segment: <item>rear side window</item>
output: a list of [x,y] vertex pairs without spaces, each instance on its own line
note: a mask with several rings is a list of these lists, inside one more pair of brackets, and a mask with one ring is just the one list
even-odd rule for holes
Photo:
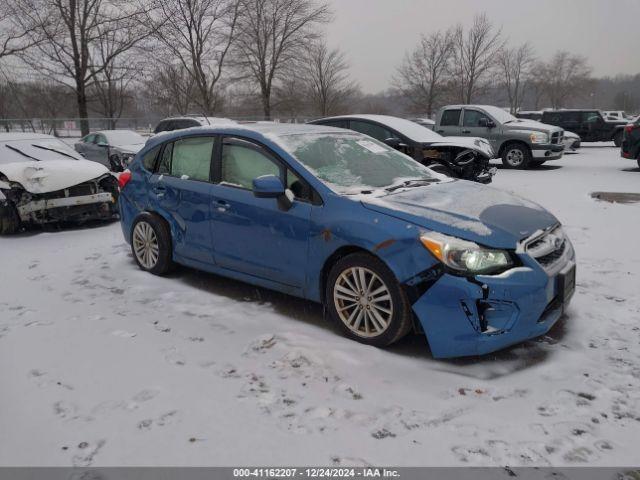
[[395,136],[392,132],[383,127],[376,124],[366,122],[351,120],[350,125],[351,129],[358,132],[368,135],[380,141],[384,141]]
[[583,112],[583,121],[589,123],[595,123],[599,121],[600,120],[600,116],[598,112]]
[[211,160],[213,151],[214,141],[214,137],[193,137],[175,141],[173,144],[171,162],[171,175],[177,177],[185,177],[192,180],[209,181],[211,168]]
[[321,125],[330,126],[333,127],[349,129],[348,121],[346,120],[334,120],[330,121],[325,121],[321,123],[318,124]]
[[161,146],[157,146],[145,154],[142,158],[142,163],[145,169],[152,172],[154,169],[157,156]]
[[169,122],[167,121],[161,121],[156,127],[154,131],[154,133],[158,133],[169,130]]
[[246,142],[230,141],[226,141],[223,145],[221,163],[221,183],[225,183],[230,185],[252,190],[253,188],[253,180],[258,177],[266,175],[275,175],[281,178],[281,174],[280,166],[264,152],[258,147]]
[[183,129],[197,126],[201,125],[196,120],[192,120],[186,119],[184,120],[177,120],[173,122],[173,126],[172,130],[179,129]]
[[458,126],[460,118],[461,112],[459,108],[454,110],[445,110],[442,115],[441,120],[440,126]]

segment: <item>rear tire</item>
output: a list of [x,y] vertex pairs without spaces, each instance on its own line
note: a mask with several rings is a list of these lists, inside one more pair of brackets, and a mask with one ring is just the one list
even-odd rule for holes
[[168,226],[165,221],[156,215],[148,213],[142,213],[135,221],[133,225],[130,242],[133,255],[136,262],[141,269],[160,276],[164,275],[172,270],[174,266],[172,258],[172,245],[171,234]]
[[512,143],[505,146],[502,155],[502,162],[507,168],[518,169],[526,169],[531,161],[531,151],[527,146],[517,143]]
[[620,131],[616,133],[613,138],[614,145],[618,148],[620,148],[622,144],[623,140],[623,133]]
[[8,235],[17,233],[21,227],[21,221],[18,213],[15,207],[12,202],[7,202],[7,203],[0,205],[0,235]]
[[361,343],[378,347],[385,347],[399,340],[411,330],[413,318],[411,307],[405,294],[392,271],[379,259],[367,253],[354,253],[340,259],[334,264],[329,273],[325,290],[325,304],[330,316],[344,335]]

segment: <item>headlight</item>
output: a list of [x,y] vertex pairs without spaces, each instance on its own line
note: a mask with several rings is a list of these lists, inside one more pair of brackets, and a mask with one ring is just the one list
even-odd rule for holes
[[468,241],[435,232],[422,233],[420,239],[421,243],[439,260],[451,269],[464,273],[479,274],[486,274],[504,270],[513,265],[512,259],[507,251],[495,249],[490,249],[482,247],[473,242]]
[[530,139],[532,143],[537,144],[549,143],[549,135],[545,133],[541,132],[532,132],[530,135]]

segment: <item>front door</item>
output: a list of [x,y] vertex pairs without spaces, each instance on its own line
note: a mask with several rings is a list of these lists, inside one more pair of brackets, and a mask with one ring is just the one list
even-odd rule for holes
[[494,121],[484,113],[477,110],[464,108],[464,113],[461,132],[462,136],[473,137],[479,137],[487,139],[491,144],[496,152],[498,146],[492,133],[492,129],[488,128],[485,122],[485,126],[480,126],[481,120],[487,122]]
[[295,199],[291,208],[285,211],[280,208],[275,198],[256,198],[252,191],[252,179],[265,175],[276,175],[288,186],[295,184],[294,174],[281,161],[260,145],[240,138],[226,137],[222,145],[218,173],[219,181],[212,189],[212,214],[216,264],[225,268],[294,287],[303,287],[306,275],[308,242],[312,204],[302,199]]
[[199,136],[182,139],[166,144],[161,154],[157,170],[149,179],[150,191],[150,200],[153,209],[173,218],[176,229],[173,233],[174,250],[177,255],[214,265],[213,245],[211,227],[211,201],[212,197],[211,168],[215,138],[210,136]]

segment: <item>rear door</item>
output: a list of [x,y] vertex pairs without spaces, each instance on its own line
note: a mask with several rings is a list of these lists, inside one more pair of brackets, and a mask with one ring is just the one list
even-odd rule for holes
[[[216,175],[220,183],[213,185],[213,227],[215,246],[215,260],[218,265],[227,269],[301,289],[305,284],[312,202],[304,196],[309,195],[309,188],[301,184],[302,180],[278,158],[263,146],[253,141],[238,137],[225,137],[222,143]],[[253,179],[264,175],[276,175],[298,195],[289,210],[282,210],[276,198],[255,198],[252,189]]]
[[462,134],[461,120],[462,114],[462,109],[457,108],[455,109],[446,109],[441,114],[439,123],[436,126],[436,132],[444,136],[461,136]]
[[165,144],[160,156],[156,171],[149,179],[150,202],[153,209],[161,212],[165,217],[170,218],[177,227],[173,235],[175,253],[186,258],[214,265],[213,246],[211,228],[211,201],[212,197],[211,168],[216,136],[196,136],[179,139]]

